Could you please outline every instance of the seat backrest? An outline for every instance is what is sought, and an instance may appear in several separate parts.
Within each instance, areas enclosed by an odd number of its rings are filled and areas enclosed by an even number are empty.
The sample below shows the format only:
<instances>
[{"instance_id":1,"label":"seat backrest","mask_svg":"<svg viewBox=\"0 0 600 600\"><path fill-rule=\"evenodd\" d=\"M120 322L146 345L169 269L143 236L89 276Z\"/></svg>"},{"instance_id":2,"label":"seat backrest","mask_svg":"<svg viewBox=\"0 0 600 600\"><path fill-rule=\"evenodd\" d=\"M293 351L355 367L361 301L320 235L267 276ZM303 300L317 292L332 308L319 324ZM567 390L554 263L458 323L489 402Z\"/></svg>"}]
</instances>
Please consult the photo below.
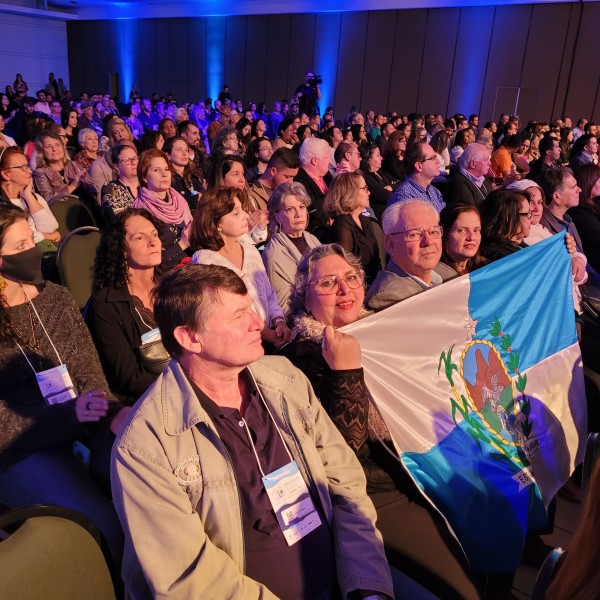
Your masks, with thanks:
<instances>
[{"instance_id":1,"label":"seat backrest","mask_svg":"<svg viewBox=\"0 0 600 600\"><path fill-rule=\"evenodd\" d=\"M101 233L98 228L89 226L76 229L68 233L59 245L56 260L61 281L69 290L79 308L83 310L93 290L93 276L92 269L101 237Z\"/></svg>"},{"instance_id":2,"label":"seat backrest","mask_svg":"<svg viewBox=\"0 0 600 600\"><path fill-rule=\"evenodd\" d=\"M582 469L582 499L585 502L591 476L593 472L596 461L600 459L600 433L594 432L589 434L586 445Z\"/></svg>"},{"instance_id":3,"label":"seat backrest","mask_svg":"<svg viewBox=\"0 0 600 600\"><path fill-rule=\"evenodd\" d=\"M13 600L30 600L34 599L55 600L82 598L89 600L114 600L117 596L106 557L99 543L100 535L94 525L79 513L58 507L31 507L24 509L15 509L0 517L0 528L10 531L8 537L0 542L0 597ZM11 532L12 526L19 526Z\"/></svg>"},{"instance_id":4,"label":"seat backrest","mask_svg":"<svg viewBox=\"0 0 600 600\"><path fill-rule=\"evenodd\" d=\"M565 552L562 548L556 548L551 551L542 564L538 573L531 597L532 600L544 600L548 588L558 570L559 564L564 556Z\"/></svg>"},{"instance_id":5,"label":"seat backrest","mask_svg":"<svg viewBox=\"0 0 600 600\"><path fill-rule=\"evenodd\" d=\"M61 195L53 198L48 202L49 208L59 224L59 232L63 238L71 231L84 226L95 226L97 225L91 212L88 208L77 196L71 195Z\"/></svg>"}]
</instances>

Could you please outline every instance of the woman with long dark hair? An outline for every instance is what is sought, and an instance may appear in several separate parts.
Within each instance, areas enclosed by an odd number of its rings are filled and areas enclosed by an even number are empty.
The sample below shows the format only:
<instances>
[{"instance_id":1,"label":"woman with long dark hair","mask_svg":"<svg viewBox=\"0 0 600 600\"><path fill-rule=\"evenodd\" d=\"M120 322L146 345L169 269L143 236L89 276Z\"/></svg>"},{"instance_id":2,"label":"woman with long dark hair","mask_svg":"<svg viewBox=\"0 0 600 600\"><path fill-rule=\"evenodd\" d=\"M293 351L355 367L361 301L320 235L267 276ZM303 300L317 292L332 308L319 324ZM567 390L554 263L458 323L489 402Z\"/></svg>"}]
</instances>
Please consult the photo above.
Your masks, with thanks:
<instances>
[{"instance_id":1,"label":"woman with long dark hair","mask_svg":"<svg viewBox=\"0 0 600 600\"><path fill-rule=\"evenodd\" d=\"M94 265L94 293L88 304L85 318L96 346L111 389L128 403L134 403L155 380L158 374L145 361L141 350L145 339L157 327L154 321L152 295L162 258L161 236L163 224L145 209L129 208L117 214L104 231L98 248Z\"/></svg>"}]
</instances>

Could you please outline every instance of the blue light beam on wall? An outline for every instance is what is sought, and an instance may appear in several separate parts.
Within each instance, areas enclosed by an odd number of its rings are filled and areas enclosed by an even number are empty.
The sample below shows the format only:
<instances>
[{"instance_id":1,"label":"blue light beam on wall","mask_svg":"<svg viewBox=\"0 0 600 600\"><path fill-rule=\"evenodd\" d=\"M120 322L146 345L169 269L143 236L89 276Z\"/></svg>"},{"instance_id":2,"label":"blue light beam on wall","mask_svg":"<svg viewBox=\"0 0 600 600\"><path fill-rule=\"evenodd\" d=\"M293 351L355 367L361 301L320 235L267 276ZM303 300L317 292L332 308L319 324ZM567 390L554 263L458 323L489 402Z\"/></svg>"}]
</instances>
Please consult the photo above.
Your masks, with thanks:
<instances>
[{"instance_id":1,"label":"blue light beam on wall","mask_svg":"<svg viewBox=\"0 0 600 600\"><path fill-rule=\"evenodd\" d=\"M314 71L315 75L321 75L324 83L320 86L322 97L319 103L320 112L322 116L328 106L334 106L338 55L341 15L341 13L325 13L316 15L315 39L314 44Z\"/></svg>"},{"instance_id":2,"label":"blue light beam on wall","mask_svg":"<svg viewBox=\"0 0 600 600\"><path fill-rule=\"evenodd\" d=\"M219 93L224 83L225 73L225 45L226 41L225 18L221 17L208 17L206 27L207 34L206 83L206 89L209 95L213 100L217 99Z\"/></svg>"},{"instance_id":3,"label":"blue light beam on wall","mask_svg":"<svg viewBox=\"0 0 600 600\"><path fill-rule=\"evenodd\" d=\"M121 43L119 49L119 99L123 102L129 101L129 94L135 81L135 65L137 54L137 49L136 36L138 24L137 20L129 19L124 19L117 22L121 30Z\"/></svg>"}]
</instances>

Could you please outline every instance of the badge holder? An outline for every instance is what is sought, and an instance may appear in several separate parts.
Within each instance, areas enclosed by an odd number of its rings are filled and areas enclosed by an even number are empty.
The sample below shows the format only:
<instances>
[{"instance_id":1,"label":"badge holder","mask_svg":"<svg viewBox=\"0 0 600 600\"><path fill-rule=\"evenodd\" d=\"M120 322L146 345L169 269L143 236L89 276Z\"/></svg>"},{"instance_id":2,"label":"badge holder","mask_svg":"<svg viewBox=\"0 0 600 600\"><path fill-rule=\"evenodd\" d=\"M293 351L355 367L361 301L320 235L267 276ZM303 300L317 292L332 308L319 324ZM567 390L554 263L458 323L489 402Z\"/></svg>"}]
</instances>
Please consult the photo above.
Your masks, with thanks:
<instances>
[{"instance_id":1,"label":"badge holder","mask_svg":"<svg viewBox=\"0 0 600 600\"><path fill-rule=\"evenodd\" d=\"M259 469L261 473L264 486L281 529L288 545L291 546L321 525L321 520L315 507L305 482L294 459L291 454L267 404L262 400L270 417L275 425L277 432L290 459L289 463L270 473L265 474L261 466L247 423L242 416L242 420Z\"/></svg>"}]
</instances>

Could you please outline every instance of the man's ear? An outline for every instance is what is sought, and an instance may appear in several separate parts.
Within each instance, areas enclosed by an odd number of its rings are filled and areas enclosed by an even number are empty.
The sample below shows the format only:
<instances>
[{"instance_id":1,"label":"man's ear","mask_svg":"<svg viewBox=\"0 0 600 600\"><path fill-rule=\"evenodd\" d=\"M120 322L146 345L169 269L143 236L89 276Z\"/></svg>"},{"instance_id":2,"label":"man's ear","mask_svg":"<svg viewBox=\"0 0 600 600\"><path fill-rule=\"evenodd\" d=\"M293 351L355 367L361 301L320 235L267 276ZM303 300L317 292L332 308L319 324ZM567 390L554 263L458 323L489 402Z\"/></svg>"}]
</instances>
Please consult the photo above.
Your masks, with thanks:
<instances>
[{"instance_id":1,"label":"man's ear","mask_svg":"<svg viewBox=\"0 0 600 600\"><path fill-rule=\"evenodd\" d=\"M387 253L391 256L393 255L394 251L394 236L387 233L384 237L384 246Z\"/></svg>"},{"instance_id":2,"label":"man's ear","mask_svg":"<svg viewBox=\"0 0 600 600\"><path fill-rule=\"evenodd\" d=\"M173 336L181 348L193 354L199 354L202 350L201 336L198 331L191 330L185 326L177 326L173 332Z\"/></svg>"}]
</instances>

